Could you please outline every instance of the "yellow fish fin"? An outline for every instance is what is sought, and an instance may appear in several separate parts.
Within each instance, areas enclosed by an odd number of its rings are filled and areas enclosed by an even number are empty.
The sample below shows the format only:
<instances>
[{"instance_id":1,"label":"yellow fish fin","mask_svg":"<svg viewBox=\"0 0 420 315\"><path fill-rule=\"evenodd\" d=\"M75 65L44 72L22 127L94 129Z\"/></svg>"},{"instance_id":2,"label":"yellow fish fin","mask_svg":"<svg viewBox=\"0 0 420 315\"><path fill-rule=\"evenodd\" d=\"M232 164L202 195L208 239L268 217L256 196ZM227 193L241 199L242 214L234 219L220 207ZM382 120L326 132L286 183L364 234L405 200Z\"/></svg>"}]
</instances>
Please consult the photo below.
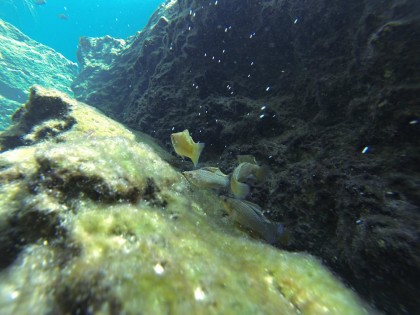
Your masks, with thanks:
<instances>
[{"instance_id":1,"label":"yellow fish fin","mask_svg":"<svg viewBox=\"0 0 420 315\"><path fill-rule=\"evenodd\" d=\"M240 199L245 199L246 196L250 193L250 189L249 185L240 182L236 180L232 179L231 182L231 191L235 197L235 198Z\"/></svg>"},{"instance_id":2,"label":"yellow fish fin","mask_svg":"<svg viewBox=\"0 0 420 315\"><path fill-rule=\"evenodd\" d=\"M268 175L269 175L270 171L269 167L267 166L259 166L255 173L255 177L257 181L261 183L262 182L266 180Z\"/></svg>"},{"instance_id":3,"label":"yellow fish fin","mask_svg":"<svg viewBox=\"0 0 420 315\"><path fill-rule=\"evenodd\" d=\"M192 156L190 157L194 165L194 167L196 167L198 163L199 158L203 149L204 149L205 145L204 143L195 143L193 149Z\"/></svg>"}]
</instances>

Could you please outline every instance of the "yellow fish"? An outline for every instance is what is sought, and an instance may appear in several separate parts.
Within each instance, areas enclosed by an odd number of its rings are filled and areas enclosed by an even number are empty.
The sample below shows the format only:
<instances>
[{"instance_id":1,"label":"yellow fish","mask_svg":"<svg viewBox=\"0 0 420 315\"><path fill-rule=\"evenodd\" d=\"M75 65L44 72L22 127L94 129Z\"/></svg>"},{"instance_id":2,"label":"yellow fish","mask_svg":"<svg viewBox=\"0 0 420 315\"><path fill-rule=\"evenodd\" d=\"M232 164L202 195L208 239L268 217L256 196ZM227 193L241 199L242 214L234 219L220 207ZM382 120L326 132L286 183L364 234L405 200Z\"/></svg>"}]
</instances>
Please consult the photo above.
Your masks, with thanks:
<instances>
[{"instance_id":1,"label":"yellow fish","mask_svg":"<svg viewBox=\"0 0 420 315\"><path fill-rule=\"evenodd\" d=\"M258 165L258 164L254 156L252 155L237 155L237 160L239 164L243 162L247 162L253 164Z\"/></svg>"},{"instance_id":2,"label":"yellow fish","mask_svg":"<svg viewBox=\"0 0 420 315\"><path fill-rule=\"evenodd\" d=\"M223 173L219 168L213 167L205 167L197 170L191 171L187 171L183 172L183 174L191 184L201 188L214 189L223 189L229 186L229 176Z\"/></svg>"},{"instance_id":3,"label":"yellow fish","mask_svg":"<svg viewBox=\"0 0 420 315\"><path fill-rule=\"evenodd\" d=\"M236 198L240 199L244 199L248 195L250 191L250 186L246 183L253 182L259 182L263 180L267 174L268 170L267 168L259 166L255 164L246 162L242 162L235 168L232 174L230 184L230 188L232 193Z\"/></svg>"},{"instance_id":4,"label":"yellow fish","mask_svg":"<svg viewBox=\"0 0 420 315\"><path fill-rule=\"evenodd\" d=\"M188 129L181 132L171 134L171 141L174 149L177 154L181 156L190 158L195 166L196 166L201 153L205 145L204 143L195 143L189 133Z\"/></svg>"},{"instance_id":5,"label":"yellow fish","mask_svg":"<svg viewBox=\"0 0 420 315\"><path fill-rule=\"evenodd\" d=\"M263 214L260 207L258 205L251 202L222 196L221 199L224 207L229 214L231 218L242 226L255 232L271 244L282 241L286 234L283 224L268 220Z\"/></svg>"}]
</instances>

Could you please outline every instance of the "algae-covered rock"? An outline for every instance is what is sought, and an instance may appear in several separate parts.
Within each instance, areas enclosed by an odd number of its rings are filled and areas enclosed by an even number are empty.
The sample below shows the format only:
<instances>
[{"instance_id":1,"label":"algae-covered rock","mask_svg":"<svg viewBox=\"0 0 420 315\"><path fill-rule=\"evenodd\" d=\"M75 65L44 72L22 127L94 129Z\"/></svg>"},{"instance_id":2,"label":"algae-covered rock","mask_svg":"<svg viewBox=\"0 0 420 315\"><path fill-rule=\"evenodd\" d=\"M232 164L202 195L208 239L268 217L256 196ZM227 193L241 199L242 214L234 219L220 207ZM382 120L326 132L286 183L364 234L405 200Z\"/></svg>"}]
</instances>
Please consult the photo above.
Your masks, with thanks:
<instances>
[{"instance_id":1,"label":"algae-covered rock","mask_svg":"<svg viewBox=\"0 0 420 315\"><path fill-rule=\"evenodd\" d=\"M340 283L319 261L310 255L279 250L251 238L239 230L223 213L219 198L210 192L194 190L179 172L164 160L164 152L140 135L136 135L92 108L57 92L35 87L27 104L16 113L14 125L1 135L0 176L0 250L3 255L0 272L0 313L31 314L330 314L365 314L369 313L353 292Z\"/></svg>"},{"instance_id":2,"label":"algae-covered rock","mask_svg":"<svg viewBox=\"0 0 420 315\"><path fill-rule=\"evenodd\" d=\"M49 88L53 88L72 95L70 85L77 73L77 64L68 60L59 53L48 47L33 40L21 32L14 26L0 19L0 126L0 130L6 129L10 124L10 107L14 111L24 102L27 97L30 86L34 84L40 84Z\"/></svg>"}]
</instances>

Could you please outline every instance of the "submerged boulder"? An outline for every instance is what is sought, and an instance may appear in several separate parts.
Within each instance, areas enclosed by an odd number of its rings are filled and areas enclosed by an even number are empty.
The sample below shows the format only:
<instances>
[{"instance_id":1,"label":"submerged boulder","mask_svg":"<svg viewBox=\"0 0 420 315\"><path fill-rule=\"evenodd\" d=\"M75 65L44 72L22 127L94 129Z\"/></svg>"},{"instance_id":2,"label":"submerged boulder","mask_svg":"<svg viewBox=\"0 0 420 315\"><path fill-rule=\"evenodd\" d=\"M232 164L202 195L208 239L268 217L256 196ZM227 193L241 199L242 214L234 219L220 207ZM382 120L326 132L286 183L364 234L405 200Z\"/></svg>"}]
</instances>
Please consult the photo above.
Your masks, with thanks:
<instances>
[{"instance_id":1,"label":"submerged boulder","mask_svg":"<svg viewBox=\"0 0 420 315\"><path fill-rule=\"evenodd\" d=\"M25 35L12 25L0 19L0 103L0 130L4 130L10 123L10 108L14 111L25 101L28 95L29 89L33 84L40 84L46 87L53 88L72 95L72 91L70 86L77 73L77 64L68 60L63 56L51 48L33 40Z\"/></svg>"},{"instance_id":2,"label":"submerged boulder","mask_svg":"<svg viewBox=\"0 0 420 315\"><path fill-rule=\"evenodd\" d=\"M195 140L207 144L200 161L228 173L236 166L236 155L252 153L260 163L271 168L264 185L253 190L250 200L270 212L267 216L290 227L291 241L288 249L308 252L319 257L356 288L358 292L388 314L420 314L419 305L420 252L418 248L420 225L420 104L418 100L420 93L420 6L418 0L385 1L381 0L332 1L318 0L305 1L273 0L255 1L233 0L226 1L168 0L153 15L144 30L126 40L124 48L110 58L102 56L97 61L106 64L91 71L91 67L83 67L73 86L76 98L101 109L132 128L149 133L169 146L168 132L188 129ZM93 45L79 45L79 56L94 58L100 55L101 46L97 45L97 55L90 52L96 39L88 39ZM83 60L84 64L96 64L95 60Z\"/></svg>"},{"instance_id":3,"label":"submerged boulder","mask_svg":"<svg viewBox=\"0 0 420 315\"><path fill-rule=\"evenodd\" d=\"M225 217L218 197L210 192L196 190L166 161L169 155L145 136L128 130L91 107L58 92L35 87L31 91L30 100L14 115L14 126L0 134L0 243L2 255L0 274L0 313L73 314L77 313L116 314L187 314L366 314L370 313L352 291L347 288L311 255L280 250L253 239L236 228L235 224Z\"/></svg>"}]
</instances>

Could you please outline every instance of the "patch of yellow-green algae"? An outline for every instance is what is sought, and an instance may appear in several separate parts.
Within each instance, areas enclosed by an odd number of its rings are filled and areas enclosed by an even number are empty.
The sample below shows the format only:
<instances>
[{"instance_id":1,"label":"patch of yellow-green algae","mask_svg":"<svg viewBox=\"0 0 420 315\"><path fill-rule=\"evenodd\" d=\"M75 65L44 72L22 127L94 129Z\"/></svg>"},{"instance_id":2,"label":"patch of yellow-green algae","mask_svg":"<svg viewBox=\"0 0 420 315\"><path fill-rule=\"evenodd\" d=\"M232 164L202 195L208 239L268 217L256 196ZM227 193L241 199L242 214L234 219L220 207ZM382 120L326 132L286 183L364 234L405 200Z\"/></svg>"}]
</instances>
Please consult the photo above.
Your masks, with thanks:
<instances>
[{"instance_id":1,"label":"patch of yellow-green algae","mask_svg":"<svg viewBox=\"0 0 420 315\"><path fill-rule=\"evenodd\" d=\"M1 252L7 254L8 264L3 264L0 273L0 313L72 314L77 313L110 314L365 314L370 313L352 291L347 288L311 255L282 251L252 239L237 229L229 219L223 216L219 199L210 192L193 190L185 179L145 143L138 143L131 132L94 110L77 108L83 106L72 100L65 100L59 95L59 100L65 103L74 102L68 114L75 118L71 128L27 147L18 146L0 154L0 224ZM96 127L94 136L83 134L91 126ZM106 120L115 130L107 132L102 122ZM93 125L83 125L86 115Z\"/></svg>"}]
</instances>

